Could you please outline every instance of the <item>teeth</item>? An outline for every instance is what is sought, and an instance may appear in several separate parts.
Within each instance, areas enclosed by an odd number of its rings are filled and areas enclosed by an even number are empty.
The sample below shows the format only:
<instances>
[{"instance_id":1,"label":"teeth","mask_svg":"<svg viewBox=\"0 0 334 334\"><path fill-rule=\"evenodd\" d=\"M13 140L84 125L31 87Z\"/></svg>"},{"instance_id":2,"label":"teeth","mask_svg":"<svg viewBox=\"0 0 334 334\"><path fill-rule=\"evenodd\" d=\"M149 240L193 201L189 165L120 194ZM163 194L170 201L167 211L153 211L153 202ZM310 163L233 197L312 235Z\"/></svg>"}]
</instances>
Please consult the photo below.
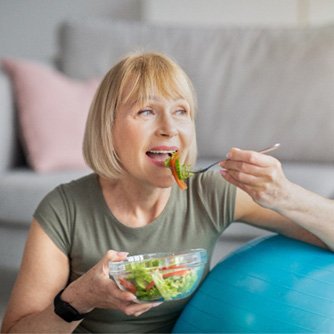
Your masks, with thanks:
<instances>
[{"instance_id":1,"label":"teeth","mask_svg":"<svg viewBox=\"0 0 334 334\"><path fill-rule=\"evenodd\" d=\"M155 154L170 154L176 152L174 151L161 151L151 150L148 152Z\"/></svg>"}]
</instances>

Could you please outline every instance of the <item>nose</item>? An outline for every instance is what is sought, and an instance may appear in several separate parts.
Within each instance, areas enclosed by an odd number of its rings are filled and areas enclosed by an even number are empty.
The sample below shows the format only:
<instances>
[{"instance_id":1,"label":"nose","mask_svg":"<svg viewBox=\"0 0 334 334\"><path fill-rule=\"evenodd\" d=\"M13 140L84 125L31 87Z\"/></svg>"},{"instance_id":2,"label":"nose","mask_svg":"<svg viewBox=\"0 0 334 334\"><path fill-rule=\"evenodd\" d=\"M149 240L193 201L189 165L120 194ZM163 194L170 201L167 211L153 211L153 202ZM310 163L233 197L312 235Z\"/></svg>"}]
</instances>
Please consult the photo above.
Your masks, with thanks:
<instances>
[{"instance_id":1,"label":"nose","mask_svg":"<svg viewBox=\"0 0 334 334\"><path fill-rule=\"evenodd\" d=\"M165 115L167 116L161 117L158 128L158 134L161 136L168 137L172 137L176 136L178 132L175 123L170 115Z\"/></svg>"}]
</instances>

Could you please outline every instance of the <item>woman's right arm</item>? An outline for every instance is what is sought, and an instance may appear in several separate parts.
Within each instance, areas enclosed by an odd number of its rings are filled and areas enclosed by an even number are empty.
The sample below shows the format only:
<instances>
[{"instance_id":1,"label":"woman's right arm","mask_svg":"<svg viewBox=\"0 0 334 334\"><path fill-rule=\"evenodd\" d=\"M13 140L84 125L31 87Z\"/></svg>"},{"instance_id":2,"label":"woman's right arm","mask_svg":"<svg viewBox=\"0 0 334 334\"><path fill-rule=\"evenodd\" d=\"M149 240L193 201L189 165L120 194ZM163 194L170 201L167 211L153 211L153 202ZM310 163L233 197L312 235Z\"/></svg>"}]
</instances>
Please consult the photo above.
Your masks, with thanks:
<instances>
[{"instance_id":1,"label":"woman's right arm","mask_svg":"<svg viewBox=\"0 0 334 334\"><path fill-rule=\"evenodd\" d=\"M43 230L35 219L30 229L20 270L12 292L1 329L1 333L18 332L39 332L71 333L78 326L81 321L67 322L54 313L53 301L55 296L61 289L66 288L62 294L61 298L72 305L81 313L85 313L97 307L118 309L129 315L138 315L150 309L155 304L139 304L134 301L135 296L128 292L119 290L113 281L109 279L108 270L108 262L113 260L118 261L124 259L126 254L110 251L93 267L89 271L66 287L69 276L69 259L53 242Z\"/></svg>"},{"instance_id":2,"label":"woman's right arm","mask_svg":"<svg viewBox=\"0 0 334 334\"><path fill-rule=\"evenodd\" d=\"M54 313L52 304L54 296L66 285L69 275L69 261L66 255L58 249L55 245L42 229L36 221L33 221L31 226L26 244L21 266L17 279L13 288L2 326L2 332L46 332L50 331L55 332L71 332L77 327L79 322L75 323L67 323L63 321Z\"/></svg>"}]
</instances>

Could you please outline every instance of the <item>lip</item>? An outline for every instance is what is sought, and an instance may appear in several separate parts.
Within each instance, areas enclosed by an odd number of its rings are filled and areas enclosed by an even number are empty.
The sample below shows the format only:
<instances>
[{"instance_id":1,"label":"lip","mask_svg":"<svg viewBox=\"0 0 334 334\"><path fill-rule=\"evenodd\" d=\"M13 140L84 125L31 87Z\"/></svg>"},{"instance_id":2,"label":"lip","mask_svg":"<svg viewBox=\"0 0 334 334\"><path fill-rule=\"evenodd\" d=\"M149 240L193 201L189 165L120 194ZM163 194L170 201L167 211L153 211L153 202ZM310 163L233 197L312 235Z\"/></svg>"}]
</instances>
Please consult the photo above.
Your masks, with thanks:
<instances>
[{"instance_id":1,"label":"lip","mask_svg":"<svg viewBox=\"0 0 334 334\"><path fill-rule=\"evenodd\" d=\"M159 146L155 146L150 148L148 151L177 151L178 149L178 147L176 146L171 146L161 145Z\"/></svg>"},{"instance_id":2,"label":"lip","mask_svg":"<svg viewBox=\"0 0 334 334\"><path fill-rule=\"evenodd\" d=\"M147 151L145 152L154 151L161 151L166 152L166 154L174 152L178 150L178 147L176 146L172 146L161 145L152 147ZM150 161L152 163L156 166L165 168L165 163L164 165L165 160L156 160L152 158L147 154L146 155L147 157Z\"/></svg>"},{"instance_id":3,"label":"lip","mask_svg":"<svg viewBox=\"0 0 334 334\"><path fill-rule=\"evenodd\" d=\"M165 168L165 166L164 161L157 161L150 158L149 158L151 162L155 165L159 167L161 167Z\"/></svg>"}]
</instances>

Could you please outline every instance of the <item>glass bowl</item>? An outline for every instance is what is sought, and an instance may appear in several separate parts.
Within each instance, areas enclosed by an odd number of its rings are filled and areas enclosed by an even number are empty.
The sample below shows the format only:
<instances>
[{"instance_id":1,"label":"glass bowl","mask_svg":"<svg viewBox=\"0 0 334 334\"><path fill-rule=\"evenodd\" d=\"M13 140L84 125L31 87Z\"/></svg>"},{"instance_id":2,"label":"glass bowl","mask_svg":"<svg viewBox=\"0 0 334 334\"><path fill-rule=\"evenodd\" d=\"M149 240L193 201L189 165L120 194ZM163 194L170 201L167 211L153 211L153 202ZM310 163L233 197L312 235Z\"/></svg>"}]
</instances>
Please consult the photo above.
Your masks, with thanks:
<instances>
[{"instance_id":1,"label":"glass bowl","mask_svg":"<svg viewBox=\"0 0 334 334\"><path fill-rule=\"evenodd\" d=\"M129 256L126 260L118 262L109 262L109 275L116 283L120 289L133 293L137 298L139 302L167 301L183 299L189 296L197 287L201 280L207 260L207 251L204 249L191 249L191 250L174 253L155 253Z\"/></svg>"}]
</instances>

